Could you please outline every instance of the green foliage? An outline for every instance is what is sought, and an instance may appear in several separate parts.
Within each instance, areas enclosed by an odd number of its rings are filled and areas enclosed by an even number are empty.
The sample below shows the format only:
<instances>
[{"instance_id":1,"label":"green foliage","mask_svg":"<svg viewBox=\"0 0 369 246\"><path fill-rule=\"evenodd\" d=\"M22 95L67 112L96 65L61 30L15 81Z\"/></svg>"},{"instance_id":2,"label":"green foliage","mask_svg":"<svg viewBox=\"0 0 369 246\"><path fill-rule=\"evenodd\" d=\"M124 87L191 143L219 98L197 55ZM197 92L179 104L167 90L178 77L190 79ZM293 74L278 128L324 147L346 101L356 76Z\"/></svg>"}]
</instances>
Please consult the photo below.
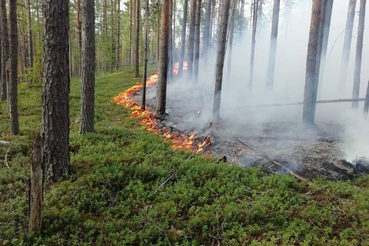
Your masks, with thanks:
<instances>
[{"instance_id":1,"label":"green foliage","mask_svg":"<svg viewBox=\"0 0 369 246\"><path fill-rule=\"evenodd\" d=\"M21 136L10 137L5 105L1 103L0 126L1 138L14 142L9 152L9 169L0 163L0 245L211 245L220 243L226 245L369 245L369 176L352 181L340 182L315 181L311 188L286 175L267 175L254 168L242 168L231 164L219 163L209 157L194 156L192 159L187 151L174 151L161 137L145 131L136 119L129 118L130 111L114 104L111 100L120 92L137 82L130 69L121 72L98 77L96 84L96 132L82 136L78 134L80 82L73 79L71 87L71 164L72 174L67 179L56 184L47 184L45 192L43 229L41 234L27 233L27 188L30 151L33 137L39 131L41 108L41 87L21 84L19 93L20 103ZM8 147L1 147L0 151L6 151Z\"/></svg>"}]
</instances>

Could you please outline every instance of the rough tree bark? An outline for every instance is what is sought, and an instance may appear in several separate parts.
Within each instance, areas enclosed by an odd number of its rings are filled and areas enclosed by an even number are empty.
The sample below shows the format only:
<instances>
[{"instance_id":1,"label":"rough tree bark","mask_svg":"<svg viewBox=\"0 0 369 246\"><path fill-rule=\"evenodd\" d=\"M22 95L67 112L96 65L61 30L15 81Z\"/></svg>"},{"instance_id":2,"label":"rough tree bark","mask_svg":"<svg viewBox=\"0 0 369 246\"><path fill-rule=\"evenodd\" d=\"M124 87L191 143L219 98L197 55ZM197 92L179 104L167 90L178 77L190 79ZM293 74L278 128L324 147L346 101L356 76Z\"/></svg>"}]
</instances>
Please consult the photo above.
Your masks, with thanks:
<instances>
[{"instance_id":1,"label":"rough tree bark","mask_svg":"<svg viewBox=\"0 0 369 246\"><path fill-rule=\"evenodd\" d=\"M250 60L249 82L249 86L251 90L253 82L254 76L254 65L255 57L256 39L256 35L258 24L258 16L259 10L258 12L259 6L259 0L254 0L253 2L252 9L253 9L252 13L253 18L252 29L251 51Z\"/></svg>"},{"instance_id":2,"label":"rough tree bark","mask_svg":"<svg viewBox=\"0 0 369 246\"><path fill-rule=\"evenodd\" d=\"M305 87L304 95L303 116L303 122L307 125L314 125L318 82L320 65L320 61L322 49L323 34L325 13L326 1L328 0L313 0L313 6L311 20L308 49L307 60L306 72Z\"/></svg>"},{"instance_id":3,"label":"rough tree bark","mask_svg":"<svg viewBox=\"0 0 369 246\"><path fill-rule=\"evenodd\" d=\"M354 81L352 97L353 99L359 98L360 89L362 60L363 46L364 37L365 19L366 4L366 0L360 0L360 7L359 22L358 29L357 42L356 51L355 64ZM352 105L353 108L358 108L358 102L353 102Z\"/></svg>"},{"instance_id":4,"label":"rough tree bark","mask_svg":"<svg viewBox=\"0 0 369 246\"><path fill-rule=\"evenodd\" d=\"M8 71L9 49L9 38L8 25L6 7L6 0L0 0L1 8L1 26L2 40L2 44L1 51L2 55L1 84L2 82L1 91L1 100L7 100L8 96L7 97L8 91L8 75L7 77Z\"/></svg>"},{"instance_id":5,"label":"rough tree bark","mask_svg":"<svg viewBox=\"0 0 369 246\"><path fill-rule=\"evenodd\" d=\"M351 46L352 39L353 29L355 14L356 4L356 0L350 0L348 10L346 26L345 33L344 43L342 57L340 70L339 85L339 89L343 92L346 85L346 84L348 68Z\"/></svg>"},{"instance_id":6,"label":"rough tree bark","mask_svg":"<svg viewBox=\"0 0 369 246\"><path fill-rule=\"evenodd\" d=\"M18 44L17 11L17 0L9 0L9 9L10 31L10 55L11 53L10 62L10 76L8 89L9 109L11 128L11 134L16 136L19 132L18 105L18 98L17 94L18 86Z\"/></svg>"},{"instance_id":7,"label":"rough tree bark","mask_svg":"<svg viewBox=\"0 0 369 246\"><path fill-rule=\"evenodd\" d=\"M27 16L27 38L28 44L27 48L28 58L29 59L28 63L29 67L33 67L33 43L31 17L31 0L26 0Z\"/></svg>"},{"instance_id":8,"label":"rough tree bark","mask_svg":"<svg viewBox=\"0 0 369 246\"><path fill-rule=\"evenodd\" d=\"M230 5L230 1L225 0L221 9L221 22L218 42L218 46L216 62L215 88L214 92L213 113L213 121L218 122L220 118L221 95L223 76L224 61L225 57L226 47L227 33L229 14Z\"/></svg>"},{"instance_id":9,"label":"rough tree bark","mask_svg":"<svg viewBox=\"0 0 369 246\"><path fill-rule=\"evenodd\" d=\"M44 67L43 76L43 101L42 124L43 152L43 162L45 166L45 172L46 178L55 181L61 177L69 174L69 164L70 160L69 147L69 97L70 85L68 52L69 48L68 40L69 30L69 0L44 0L44 18L45 22L44 31L43 58Z\"/></svg>"},{"instance_id":10,"label":"rough tree bark","mask_svg":"<svg viewBox=\"0 0 369 246\"><path fill-rule=\"evenodd\" d=\"M194 46L195 32L196 12L196 8L197 0L191 0L190 21L189 39L188 50L188 55L187 62L188 66L187 71L187 79L191 81L193 77L193 72L194 52Z\"/></svg>"},{"instance_id":11,"label":"rough tree bark","mask_svg":"<svg viewBox=\"0 0 369 246\"><path fill-rule=\"evenodd\" d=\"M183 68L184 58L186 46L186 32L187 24L188 0L184 0L183 13L183 20L181 34L181 46L179 64L178 74L179 76L182 74Z\"/></svg>"},{"instance_id":12,"label":"rough tree bark","mask_svg":"<svg viewBox=\"0 0 369 246\"><path fill-rule=\"evenodd\" d=\"M95 10L94 1L88 0L82 0L82 56L81 73L82 79L81 102L81 114L80 133L83 134L94 131L94 117L95 85Z\"/></svg>"},{"instance_id":13,"label":"rough tree bark","mask_svg":"<svg viewBox=\"0 0 369 246\"><path fill-rule=\"evenodd\" d=\"M212 0L207 0L207 5L206 12L205 23L203 43L203 54L202 52L205 62L206 63L207 63L209 48L210 44L211 26L211 16L212 4Z\"/></svg>"},{"instance_id":14,"label":"rough tree bark","mask_svg":"<svg viewBox=\"0 0 369 246\"><path fill-rule=\"evenodd\" d=\"M134 76L137 77L139 76L139 45L140 27L140 0L136 0L135 3L135 37L134 56Z\"/></svg>"},{"instance_id":15,"label":"rough tree bark","mask_svg":"<svg viewBox=\"0 0 369 246\"><path fill-rule=\"evenodd\" d=\"M141 108L143 110L145 110L146 104L146 90L147 72L148 52L149 41L148 37L149 27L149 0L146 0L145 3L145 25L144 46L145 44L144 51L144 65L143 78L142 82L143 84L142 89Z\"/></svg>"},{"instance_id":16,"label":"rough tree bark","mask_svg":"<svg viewBox=\"0 0 369 246\"><path fill-rule=\"evenodd\" d=\"M280 0L274 0L273 14L272 21L271 39L270 42L269 59L268 63L267 76L266 87L270 89L274 88L276 58L277 46L278 32L279 22L280 4Z\"/></svg>"},{"instance_id":17,"label":"rough tree bark","mask_svg":"<svg viewBox=\"0 0 369 246\"><path fill-rule=\"evenodd\" d=\"M232 58L233 42L234 36L235 20L235 16L236 6L237 0L233 0L233 4L231 12L231 18L230 20L231 22L229 26L230 30L229 31L228 50L228 56L227 73L227 78L226 82L230 83L231 73Z\"/></svg>"},{"instance_id":18,"label":"rough tree bark","mask_svg":"<svg viewBox=\"0 0 369 246\"><path fill-rule=\"evenodd\" d=\"M158 116L163 117L165 116L166 104L167 80L168 72L168 59L169 37L169 23L170 23L169 19L170 5L171 5L170 0L163 0L162 12L161 23L160 42L159 61L159 65L158 70L159 74L157 90L157 107L156 112Z\"/></svg>"},{"instance_id":19,"label":"rough tree bark","mask_svg":"<svg viewBox=\"0 0 369 246\"><path fill-rule=\"evenodd\" d=\"M195 38L194 57L194 80L197 84L198 81L199 72L199 68L200 48L200 39L201 25L200 27L201 21L201 0L197 0L196 9L196 15L195 34Z\"/></svg>"}]
</instances>

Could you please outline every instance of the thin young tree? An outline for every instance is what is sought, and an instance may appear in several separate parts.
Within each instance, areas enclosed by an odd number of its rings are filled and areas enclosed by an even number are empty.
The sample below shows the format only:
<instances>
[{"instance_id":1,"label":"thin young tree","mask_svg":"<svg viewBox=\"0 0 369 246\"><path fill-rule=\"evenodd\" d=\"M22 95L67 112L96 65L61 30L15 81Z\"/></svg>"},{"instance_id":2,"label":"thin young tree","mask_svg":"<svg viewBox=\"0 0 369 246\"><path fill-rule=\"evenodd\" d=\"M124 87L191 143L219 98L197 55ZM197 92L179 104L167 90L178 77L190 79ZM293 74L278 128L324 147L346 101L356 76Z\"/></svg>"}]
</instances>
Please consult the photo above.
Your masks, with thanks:
<instances>
[{"instance_id":1,"label":"thin young tree","mask_svg":"<svg viewBox=\"0 0 369 246\"><path fill-rule=\"evenodd\" d=\"M226 48L227 34L230 5L230 1L224 0L221 9L221 22L218 42L218 46L216 62L215 86L214 94L213 109L213 121L218 122L220 118L221 95L222 88L223 74L225 56Z\"/></svg>"},{"instance_id":2,"label":"thin young tree","mask_svg":"<svg viewBox=\"0 0 369 246\"><path fill-rule=\"evenodd\" d=\"M140 29L140 0L136 0L135 3L135 35L134 54L134 67L134 76L137 77L139 76L139 47Z\"/></svg>"},{"instance_id":3,"label":"thin young tree","mask_svg":"<svg viewBox=\"0 0 369 246\"><path fill-rule=\"evenodd\" d=\"M88 0L82 0L82 60L81 69L82 67L81 75L82 79L81 102L81 112L80 133L83 134L94 131L94 112L95 90L95 10L94 1Z\"/></svg>"},{"instance_id":4,"label":"thin young tree","mask_svg":"<svg viewBox=\"0 0 369 246\"><path fill-rule=\"evenodd\" d=\"M184 59L185 52L186 46L186 31L187 27L188 5L188 0L184 0L183 13L183 18L181 34L181 46L179 62L178 74L179 76L182 75Z\"/></svg>"},{"instance_id":5,"label":"thin young tree","mask_svg":"<svg viewBox=\"0 0 369 246\"><path fill-rule=\"evenodd\" d=\"M56 181L61 177L69 174L69 164L70 160L69 147L69 93L70 89L69 62L68 52L69 48L68 38L69 34L69 0L44 0L44 22L43 67L43 90L42 97L43 101L42 120L43 156L43 162L45 166L46 178L50 180Z\"/></svg>"},{"instance_id":6,"label":"thin young tree","mask_svg":"<svg viewBox=\"0 0 369 246\"><path fill-rule=\"evenodd\" d=\"M8 75L7 77L8 72L9 50L9 39L8 24L7 17L6 4L6 0L0 0L1 16L1 25L2 45L1 49L2 59L1 80L2 85L1 88L1 100L7 100L8 88L7 90L8 84Z\"/></svg>"},{"instance_id":7,"label":"thin young tree","mask_svg":"<svg viewBox=\"0 0 369 246\"><path fill-rule=\"evenodd\" d=\"M234 32L235 26L235 15L237 4L237 0L233 0L232 8L231 13L230 23L229 28L230 29L229 31L228 48L227 53L228 57L227 72L227 82L230 83L231 73L231 71L233 47Z\"/></svg>"},{"instance_id":8,"label":"thin young tree","mask_svg":"<svg viewBox=\"0 0 369 246\"><path fill-rule=\"evenodd\" d=\"M165 117L166 103L167 82L168 70L168 59L169 37L169 23L170 23L169 19L170 5L171 5L170 0L163 0L162 9L161 25L160 40L159 63L158 71L159 73L158 83L157 90L157 107L156 112L159 117Z\"/></svg>"},{"instance_id":9,"label":"thin young tree","mask_svg":"<svg viewBox=\"0 0 369 246\"><path fill-rule=\"evenodd\" d=\"M330 33L330 29L332 17L333 6L334 0L328 0L327 3L327 9L325 18L324 33L322 49L322 68L324 71L324 66L326 58L327 52L328 44Z\"/></svg>"},{"instance_id":10,"label":"thin young tree","mask_svg":"<svg viewBox=\"0 0 369 246\"><path fill-rule=\"evenodd\" d=\"M103 51L103 70L104 74L106 73L107 69L107 47L106 49L107 41L107 31L108 33L107 26L107 0L103 0L103 31L102 29L103 37L103 46L104 44Z\"/></svg>"},{"instance_id":11,"label":"thin young tree","mask_svg":"<svg viewBox=\"0 0 369 246\"><path fill-rule=\"evenodd\" d=\"M194 81L197 82L198 82L199 71L199 67L200 49L200 43L201 25L200 27L201 21L201 0L197 0L196 9L196 14L195 33L195 38L194 57Z\"/></svg>"},{"instance_id":12,"label":"thin young tree","mask_svg":"<svg viewBox=\"0 0 369 246\"><path fill-rule=\"evenodd\" d=\"M204 34L203 43L203 52L202 54L205 59L205 63L207 62L209 49L210 43L211 27L212 1L213 0L207 0L207 4L205 22Z\"/></svg>"},{"instance_id":13,"label":"thin young tree","mask_svg":"<svg viewBox=\"0 0 369 246\"><path fill-rule=\"evenodd\" d=\"M317 94L318 82L319 77L320 61L322 48L323 34L325 13L326 1L328 0L313 0L313 4L309 38L307 60L306 72L305 85L304 97L303 112L303 122L307 125L313 125L315 120L315 114Z\"/></svg>"},{"instance_id":14,"label":"thin young tree","mask_svg":"<svg viewBox=\"0 0 369 246\"><path fill-rule=\"evenodd\" d=\"M28 67L33 67L33 42L32 25L31 6L31 0L26 0L27 21L27 42L28 40L27 53L28 61L27 63Z\"/></svg>"},{"instance_id":15,"label":"thin young tree","mask_svg":"<svg viewBox=\"0 0 369 246\"><path fill-rule=\"evenodd\" d=\"M196 8L197 0L191 0L190 21L189 37L188 52L188 56L187 61L188 65L187 72L187 78L188 80L192 80L193 76L193 72L194 54L195 32L196 14Z\"/></svg>"},{"instance_id":16,"label":"thin young tree","mask_svg":"<svg viewBox=\"0 0 369 246\"><path fill-rule=\"evenodd\" d=\"M359 22L357 40L356 50L355 65L354 79L353 92L352 96L355 99L359 98L360 89L361 75L362 62L363 44L364 38L365 18L366 4L366 0L360 0L360 5ZM352 107L354 108L358 108L358 103L357 101L352 103Z\"/></svg>"},{"instance_id":17,"label":"thin young tree","mask_svg":"<svg viewBox=\"0 0 369 246\"><path fill-rule=\"evenodd\" d=\"M252 86L254 78L254 65L255 59L256 39L256 35L258 24L257 25L258 21L259 5L259 0L254 0L252 6L252 14L253 18L252 19L252 33L251 48L249 76L249 81L248 81L250 89L252 88Z\"/></svg>"},{"instance_id":18,"label":"thin young tree","mask_svg":"<svg viewBox=\"0 0 369 246\"><path fill-rule=\"evenodd\" d=\"M280 0L274 0L273 12L272 23L271 38L270 43L269 58L268 63L267 76L266 87L270 89L274 88L275 72L276 59L277 47L278 32L279 22L280 4Z\"/></svg>"},{"instance_id":19,"label":"thin young tree","mask_svg":"<svg viewBox=\"0 0 369 246\"><path fill-rule=\"evenodd\" d=\"M121 1L119 0L117 2L118 7L117 10L117 33L116 50L116 69L119 69L121 64L121 57L120 59L121 51Z\"/></svg>"},{"instance_id":20,"label":"thin young tree","mask_svg":"<svg viewBox=\"0 0 369 246\"><path fill-rule=\"evenodd\" d=\"M146 104L146 89L147 73L148 53L149 39L148 34L149 36L149 0L146 0L145 3L145 25L144 44L144 66L143 77L142 84L143 82L142 90L141 109L144 110L145 110Z\"/></svg>"},{"instance_id":21,"label":"thin young tree","mask_svg":"<svg viewBox=\"0 0 369 246\"><path fill-rule=\"evenodd\" d=\"M340 70L339 85L339 89L343 92L342 88L344 89L346 85L347 76L349 60L350 58L350 54L352 39L353 29L355 14L356 4L357 0L350 0L348 10L346 25L344 41L342 57Z\"/></svg>"},{"instance_id":22,"label":"thin young tree","mask_svg":"<svg viewBox=\"0 0 369 246\"><path fill-rule=\"evenodd\" d=\"M11 128L11 134L16 136L19 132L18 106L18 98L17 94L18 88L18 39L17 16L17 0L9 0L9 9L10 31L10 55L11 53L10 62L10 75L8 91L9 103L9 109Z\"/></svg>"}]
</instances>

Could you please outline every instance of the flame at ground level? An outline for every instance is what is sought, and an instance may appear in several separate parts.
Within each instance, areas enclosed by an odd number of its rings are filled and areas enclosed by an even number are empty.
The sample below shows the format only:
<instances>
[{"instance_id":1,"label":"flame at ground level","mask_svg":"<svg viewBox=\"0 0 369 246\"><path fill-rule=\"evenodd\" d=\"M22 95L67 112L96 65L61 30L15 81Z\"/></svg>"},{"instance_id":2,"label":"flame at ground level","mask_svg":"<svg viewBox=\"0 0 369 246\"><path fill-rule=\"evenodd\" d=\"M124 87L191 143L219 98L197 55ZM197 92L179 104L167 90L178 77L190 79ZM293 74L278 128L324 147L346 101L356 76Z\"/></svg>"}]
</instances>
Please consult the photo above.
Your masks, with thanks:
<instances>
[{"instance_id":1,"label":"flame at ground level","mask_svg":"<svg viewBox=\"0 0 369 246\"><path fill-rule=\"evenodd\" d=\"M195 139L197 132L195 132L191 135L175 132L170 129L164 127L160 127L155 117L155 113L148 110L147 108L143 111L133 98L134 94L138 93L142 88L142 83L139 82L135 85L120 94L114 98L114 102L119 105L122 105L134 111L129 116L133 118L142 117L141 124L145 125L147 130L153 132L157 134L162 134L166 140L170 140L173 146L173 149L178 149L182 148L191 150L195 153L199 153L203 152L206 147L210 145L210 136L208 136L202 140ZM152 86L157 84L158 80L158 73L155 73L148 77L147 83L147 87ZM177 75L178 67L178 63L176 63L173 72ZM187 62L184 62L184 70L188 69L187 68Z\"/></svg>"}]
</instances>

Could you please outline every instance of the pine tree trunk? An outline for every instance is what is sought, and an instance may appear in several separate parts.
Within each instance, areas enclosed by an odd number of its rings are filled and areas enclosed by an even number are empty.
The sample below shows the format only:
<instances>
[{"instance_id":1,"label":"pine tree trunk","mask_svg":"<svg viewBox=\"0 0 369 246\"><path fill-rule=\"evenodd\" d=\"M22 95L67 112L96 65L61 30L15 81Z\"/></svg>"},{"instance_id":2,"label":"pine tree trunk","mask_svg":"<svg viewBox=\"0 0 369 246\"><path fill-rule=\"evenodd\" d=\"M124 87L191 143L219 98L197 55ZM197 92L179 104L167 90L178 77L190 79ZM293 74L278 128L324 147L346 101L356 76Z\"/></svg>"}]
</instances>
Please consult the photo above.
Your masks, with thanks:
<instances>
[{"instance_id":1,"label":"pine tree trunk","mask_svg":"<svg viewBox=\"0 0 369 246\"><path fill-rule=\"evenodd\" d=\"M129 60L130 64L133 64L132 59L133 55L132 57L132 28L133 24L132 26L133 16L133 0L130 0L129 3L129 10L130 8L129 12L130 16L129 31Z\"/></svg>"},{"instance_id":2,"label":"pine tree trunk","mask_svg":"<svg viewBox=\"0 0 369 246\"><path fill-rule=\"evenodd\" d=\"M55 1L53 0L44 0L44 18L45 22L43 56L44 67L43 80L43 102L42 125L43 151L43 162L45 165L46 178L55 181L61 177L69 174L69 164L70 160L69 147L69 97L70 85L68 52L69 48L68 40L69 32L69 0L63 0Z\"/></svg>"},{"instance_id":3,"label":"pine tree trunk","mask_svg":"<svg viewBox=\"0 0 369 246\"><path fill-rule=\"evenodd\" d=\"M313 0L313 5L311 21L309 40L308 48L307 61L306 73L305 88L304 96L303 115L303 122L307 125L314 125L317 91L318 81L319 75L320 61L322 49L324 22L325 11L322 11L324 6L324 1L326 7L326 0Z\"/></svg>"},{"instance_id":4,"label":"pine tree trunk","mask_svg":"<svg viewBox=\"0 0 369 246\"><path fill-rule=\"evenodd\" d=\"M235 23L234 25L235 19L236 1L237 0L234 0L233 3L231 13L231 18L230 20L231 22L229 26L230 30L229 31L228 50L227 51L228 55L227 74L227 78L226 82L230 83L231 75L232 56L233 45L234 33L234 29Z\"/></svg>"},{"instance_id":5,"label":"pine tree trunk","mask_svg":"<svg viewBox=\"0 0 369 246\"><path fill-rule=\"evenodd\" d=\"M16 136L19 132L18 106L18 98L17 94L18 86L18 44L17 11L17 0L9 0L9 9L10 31L10 55L11 53L10 62L10 76L8 92L9 100L9 109L11 128L11 134Z\"/></svg>"},{"instance_id":6,"label":"pine tree trunk","mask_svg":"<svg viewBox=\"0 0 369 246\"><path fill-rule=\"evenodd\" d=\"M354 81L352 98L356 99L359 98L360 89L361 75L362 60L363 46L364 37L365 19L366 4L366 0L360 0L360 7L359 22L358 31L357 42L356 51L355 64ZM352 105L353 108L358 108L358 102L353 102Z\"/></svg>"},{"instance_id":7,"label":"pine tree trunk","mask_svg":"<svg viewBox=\"0 0 369 246\"><path fill-rule=\"evenodd\" d=\"M254 76L254 63L255 59L256 39L256 35L258 24L258 16L259 10L258 12L259 6L259 0L254 0L253 7L252 5L253 11L253 22L252 27L253 25L252 32L251 49L250 62L249 81L249 85L250 89L252 88Z\"/></svg>"},{"instance_id":8,"label":"pine tree trunk","mask_svg":"<svg viewBox=\"0 0 369 246\"><path fill-rule=\"evenodd\" d=\"M269 55L266 86L267 88L271 89L274 87L275 71L276 54L277 48L278 29L279 23L280 4L280 0L274 0L273 15L272 24L271 37Z\"/></svg>"},{"instance_id":9,"label":"pine tree trunk","mask_svg":"<svg viewBox=\"0 0 369 246\"><path fill-rule=\"evenodd\" d=\"M200 31L201 25L200 27L201 21L201 0L197 0L196 9L197 7L196 14L195 34L195 38L194 57L194 80L197 84L198 81L199 73L199 67L200 47L200 35L201 29Z\"/></svg>"},{"instance_id":10,"label":"pine tree trunk","mask_svg":"<svg viewBox=\"0 0 369 246\"><path fill-rule=\"evenodd\" d=\"M202 53L205 61L205 65L207 63L209 48L210 44L211 26L211 16L212 4L212 0L207 0L207 4L205 22L204 34L203 43L203 53Z\"/></svg>"},{"instance_id":11,"label":"pine tree trunk","mask_svg":"<svg viewBox=\"0 0 369 246\"><path fill-rule=\"evenodd\" d=\"M140 0L136 0L135 3L135 37L134 56L134 75L135 77L139 77L139 45L140 27Z\"/></svg>"},{"instance_id":12,"label":"pine tree trunk","mask_svg":"<svg viewBox=\"0 0 369 246\"><path fill-rule=\"evenodd\" d=\"M0 0L1 2L1 22L2 44L1 51L2 55L2 65L1 84L2 82L1 91L1 100L7 100L8 96L8 72L9 66L8 68L9 54L9 38L8 25L6 7L6 0Z\"/></svg>"},{"instance_id":13,"label":"pine tree trunk","mask_svg":"<svg viewBox=\"0 0 369 246\"><path fill-rule=\"evenodd\" d=\"M33 67L33 42L32 33L31 8L30 0L26 0L27 16L27 29L28 47L28 60L29 58L28 65L31 67Z\"/></svg>"},{"instance_id":14,"label":"pine tree trunk","mask_svg":"<svg viewBox=\"0 0 369 246\"><path fill-rule=\"evenodd\" d=\"M188 6L188 0L184 0L183 13L183 20L181 34L181 46L179 64L178 74L179 76L182 74L183 68L184 58L186 46L186 32L187 24Z\"/></svg>"},{"instance_id":15,"label":"pine tree trunk","mask_svg":"<svg viewBox=\"0 0 369 246\"><path fill-rule=\"evenodd\" d=\"M220 118L221 95L223 76L223 72L225 56L226 49L227 33L229 14L230 5L230 1L225 0L221 9L221 22L218 43L218 48L216 61L216 65L215 88L214 94L213 113L213 121L218 122Z\"/></svg>"},{"instance_id":16,"label":"pine tree trunk","mask_svg":"<svg viewBox=\"0 0 369 246\"><path fill-rule=\"evenodd\" d=\"M329 38L330 33L330 29L332 16L333 4L334 0L328 0L327 3L327 9L326 13L324 29L324 33L322 49L322 67L323 71L325 66L324 66L326 58L327 51Z\"/></svg>"},{"instance_id":17,"label":"pine tree trunk","mask_svg":"<svg viewBox=\"0 0 369 246\"><path fill-rule=\"evenodd\" d=\"M188 56L187 61L188 65L187 72L187 79L191 81L193 77L193 72L194 54L195 32L196 12L196 8L197 0L191 0L190 20L189 38L188 51Z\"/></svg>"},{"instance_id":18,"label":"pine tree trunk","mask_svg":"<svg viewBox=\"0 0 369 246\"><path fill-rule=\"evenodd\" d=\"M145 39L144 43L145 47L144 52L144 66L143 77L142 84L143 82L142 90L141 109L144 110L145 110L146 104L146 91L147 71L148 53L149 39L148 41L149 23L149 0L146 0L145 7L145 33L144 37Z\"/></svg>"},{"instance_id":19,"label":"pine tree trunk","mask_svg":"<svg viewBox=\"0 0 369 246\"><path fill-rule=\"evenodd\" d=\"M339 90L341 90L345 91L347 77L348 67L350 55L351 45L352 39L353 29L355 14L356 4L356 0L350 0L348 10L346 26L345 33L344 43L342 57L340 70L339 85Z\"/></svg>"},{"instance_id":20,"label":"pine tree trunk","mask_svg":"<svg viewBox=\"0 0 369 246\"><path fill-rule=\"evenodd\" d=\"M81 118L80 133L83 134L94 131L94 123L95 79L95 10L94 1L88 0L82 0L82 81L81 104Z\"/></svg>"},{"instance_id":21,"label":"pine tree trunk","mask_svg":"<svg viewBox=\"0 0 369 246\"><path fill-rule=\"evenodd\" d=\"M120 27L121 29L121 17L120 0L117 1L118 6L117 21L117 34L116 51L116 69L119 69L121 64L120 51L121 53L121 39L120 41L121 32Z\"/></svg>"},{"instance_id":22,"label":"pine tree trunk","mask_svg":"<svg viewBox=\"0 0 369 246\"><path fill-rule=\"evenodd\" d=\"M173 79L173 41L172 43L173 37L173 29L172 20L173 14L172 16L173 8L173 0L171 0L170 3L169 23L169 46L168 51L169 49L168 58L168 74L169 78Z\"/></svg>"},{"instance_id":23,"label":"pine tree trunk","mask_svg":"<svg viewBox=\"0 0 369 246\"><path fill-rule=\"evenodd\" d=\"M103 70L104 74L106 73L107 69L107 47L106 49L107 41L107 0L103 0L103 38L104 42L102 43L104 44L103 51Z\"/></svg>"},{"instance_id":24,"label":"pine tree trunk","mask_svg":"<svg viewBox=\"0 0 369 246\"><path fill-rule=\"evenodd\" d=\"M166 103L167 79L168 69L168 59L169 37L169 23L170 23L169 19L170 5L171 5L170 0L163 0L162 13L161 23L160 44L159 61L159 65L158 70L159 74L157 90L157 109L156 111L158 116L165 117Z\"/></svg>"}]
</instances>

